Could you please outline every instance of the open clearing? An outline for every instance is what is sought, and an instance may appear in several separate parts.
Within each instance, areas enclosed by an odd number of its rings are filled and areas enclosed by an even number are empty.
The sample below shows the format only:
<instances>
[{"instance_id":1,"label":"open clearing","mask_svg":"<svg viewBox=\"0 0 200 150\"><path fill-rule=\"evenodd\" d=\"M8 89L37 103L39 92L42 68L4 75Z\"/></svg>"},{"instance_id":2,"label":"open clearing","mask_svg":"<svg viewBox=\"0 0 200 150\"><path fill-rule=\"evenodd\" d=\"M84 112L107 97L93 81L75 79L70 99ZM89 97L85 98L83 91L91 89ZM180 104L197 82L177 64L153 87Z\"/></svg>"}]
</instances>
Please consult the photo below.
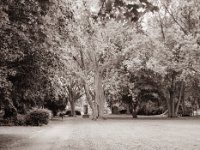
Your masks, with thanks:
<instances>
[{"instance_id":1,"label":"open clearing","mask_svg":"<svg viewBox=\"0 0 200 150\"><path fill-rule=\"evenodd\" d=\"M0 149L5 150L200 150L200 119L192 120L152 120L148 119L128 120L113 119L94 121L87 119L76 118L74 119L70 118L66 118L63 120L59 119L51 121L49 125L42 127L0 127Z\"/></svg>"}]
</instances>

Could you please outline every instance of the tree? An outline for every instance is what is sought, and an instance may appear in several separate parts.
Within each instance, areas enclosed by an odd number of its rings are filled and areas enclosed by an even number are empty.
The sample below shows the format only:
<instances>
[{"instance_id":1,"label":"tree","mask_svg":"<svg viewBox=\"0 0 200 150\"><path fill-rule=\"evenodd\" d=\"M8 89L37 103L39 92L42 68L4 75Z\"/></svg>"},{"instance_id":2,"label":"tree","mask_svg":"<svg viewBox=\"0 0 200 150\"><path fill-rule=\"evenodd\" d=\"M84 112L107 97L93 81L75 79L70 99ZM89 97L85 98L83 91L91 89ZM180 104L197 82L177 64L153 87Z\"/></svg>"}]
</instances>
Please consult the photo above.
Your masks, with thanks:
<instances>
[{"instance_id":1,"label":"tree","mask_svg":"<svg viewBox=\"0 0 200 150\"><path fill-rule=\"evenodd\" d=\"M67 32L61 32L67 28L68 23L72 18L72 13L65 1L55 2L49 0L43 1L36 0L32 1L28 0L24 1L23 0L19 1L4 0L0 2L0 16L1 20L0 27L0 53L1 57L0 68L2 78L1 85L2 96L2 100L5 110L5 116L7 116L7 112L11 110L17 112L21 104L31 104L30 99L35 103L35 99L42 100L44 97L44 91L48 89L48 84L59 70L63 70L61 68L60 62L55 52L60 45L65 41L63 37L67 36Z\"/></svg>"},{"instance_id":2,"label":"tree","mask_svg":"<svg viewBox=\"0 0 200 150\"><path fill-rule=\"evenodd\" d=\"M99 117L103 117L104 110L105 98L103 86L103 79L105 70L119 63L123 59L124 55L121 51L122 48L117 45L117 41L112 42L112 40L121 40L119 39L112 39L114 34L113 32L116 32L116 30L109 31L114 22L117 23L117 16L113 17L116 18L108 24L102 20L107 19L102 15L105 11L107 14L107 9L110 1L101 1L99 6L101 6L96 10L100 13L95 14L95 13L91 14L90 10L87 9L88 5L83 1L79 1L79 7L76 7L77 13L74 14L76 22L79 22L73 25L74 31L71 37L73 44L69 44L70 50L68 48L68 54L72 55L71 56L72 63L69 64L77 63L73 67L73 69L71 68L76 75L82 78L87 99L93 111L93 118L95 119ZM120 9L120 7L127 11L127 14L134 6L127 5L127 3L123 2L123 6L119 6L117 0L112 4L115 4L112 9L116 14L117 10L114 9ZM145 9L150 11L150 3L145 3ZM141 15L137 14L133 12L134 16L139 18ZM91 18L100 18L95 21ZM141 7L140 5L136 5L138 6L135 10ZM120 16L125 16L122 12ZM123 22L119 25L123 27ZM71 58L67 58L68 62ZM92 76L95 79L91 79Z\"/></svg>"},{"instance_id":3,"label":"tree","mask_svg":"<svg viewBox=\"0 0 200 150\"><path fill-rule=\"evenodd\" d=\"M60 81L64 88L65 88L66 94L68 98L68 100L70 104L71 112L71 116L74 117L76 116L75 109L75 103L84 95L83 88L81 80L76 78L77 77L73 77L73 76L69 74L71 73L65 75L65 78L60 78Z\"/></svg>"},{"instance_id":4,"label":"tree","mask_svg":"<svg viewBox=\"0 0 200 150\"><path fill-rule=\"evenodd\" d=\"M161 2L160 11L152 20L154 20L154 25L153 29L147 30L147 34L155 41L156 49L154 55L157 56L152 58L149 63L152 69L161 73L165 76L165 82L163 82L164 86L163 87L165 95L168 105L168 113L169 117L173 117L177 116L178 110L183 97L184 92L185 78L188 74L192 74L198 70L194 69L199 62L194 55L199 55L198 48L199 50L198 37L199 36L198 29L198 25L199 23L197 14L199 6L196 0L190 2L186 1L180 2L175 1L171 1ZM176 90L177 84L179 81L181 86L180 86L178 94ZM158 31L158 25L161 28Z\"/></svg>"},{"instance_id":5,"label":"tree","mask_svg":"<svg viewBox=\"0 0 200 150\"><path fill-rule=\"evenodd\" d=\"M130 107L134 117L136 117L137 113L139 109L140 103L143 103L143 101L147 101L145 97L141 98L141 96L146 94L149 97L155 95L159 95L159 97L163 97L161 91L157 89L160 87L161 78L160 74L155 72L151 69L149 69L149 60L151 60L153 56L153 52L155 48L154 44L149 37L142 32L138 32L137 30L133 32L129 36L125 36L129 41L123 41L123 47L126 47L121 51L125 51L125 58L122 62L118 68L113 68L113 69L105 82L110 84L106 87L109 96L109 100L112 103L118 102L121 98L122 101L127 99L127 101ZM130 31L126 29L127 32L131 33Z\"/></svg>"}]
</instances>

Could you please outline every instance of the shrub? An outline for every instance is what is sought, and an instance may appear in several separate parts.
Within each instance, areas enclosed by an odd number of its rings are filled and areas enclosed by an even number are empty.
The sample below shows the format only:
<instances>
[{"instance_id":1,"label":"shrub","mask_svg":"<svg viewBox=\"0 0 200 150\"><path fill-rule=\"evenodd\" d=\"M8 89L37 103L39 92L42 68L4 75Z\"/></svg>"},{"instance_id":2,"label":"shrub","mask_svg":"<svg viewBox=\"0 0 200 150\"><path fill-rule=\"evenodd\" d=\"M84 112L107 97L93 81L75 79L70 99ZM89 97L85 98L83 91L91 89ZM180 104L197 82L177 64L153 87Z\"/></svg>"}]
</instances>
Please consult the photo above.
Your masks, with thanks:
<instances>
[{"instance_id":1,"label":"shrub","mask_svg":"<svg viewBox=\"0 0 200 150\"><path fill-rule=\"evenodd\" d=\"M48 124L49 120L51 117L51 112L49 110L45 109L37 109L30 111L27 115L26 120L26 124L29 125L36 126L40 126L46 124Z\"/></svg>"},{"instance_id":2,"label":"shrub","mask_svg":"<svg viewBox=\"0 0 200 150\"><path fill-rule=\"evenodd\" d=\"M0 126L14 126L15 125L13 119L6 118L8 119L0 119Z\"/></svg>"},{"instance_id":3,"label":"shrub","mask_svg":"<svg viewBox=\"0 0 200 150\"><path fill-rule=\"evenodd\" d=\"M19 114L18 113L17 118L14 123L15 123L16 126L25 126L26 124L26 115L23 115Z\"/></svg>"}]
</instances>

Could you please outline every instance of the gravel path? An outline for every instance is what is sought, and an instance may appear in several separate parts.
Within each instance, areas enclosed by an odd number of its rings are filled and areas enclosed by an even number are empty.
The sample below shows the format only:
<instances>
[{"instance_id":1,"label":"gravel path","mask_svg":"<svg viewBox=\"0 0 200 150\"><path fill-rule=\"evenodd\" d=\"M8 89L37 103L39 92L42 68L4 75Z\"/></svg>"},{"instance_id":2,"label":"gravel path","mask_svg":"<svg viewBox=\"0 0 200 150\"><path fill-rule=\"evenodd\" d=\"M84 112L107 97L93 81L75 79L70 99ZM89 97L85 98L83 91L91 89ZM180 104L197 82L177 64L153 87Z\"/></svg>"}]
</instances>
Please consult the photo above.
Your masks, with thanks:
<instances>
[{"instance_id":1,"label":"gravel path","mask_svg":"<svg viewBox=\"0 0 200 150\"><path fill-rule=\"evenodd\" d=\"M88 119L75 118L75 119L70 118L66 118L62 121L63 120L52 121L49 126L39 127L0 127L0 149L5 150L200 150L200 120L106 120L92 121Z\"/></svg>"}]
</instances>

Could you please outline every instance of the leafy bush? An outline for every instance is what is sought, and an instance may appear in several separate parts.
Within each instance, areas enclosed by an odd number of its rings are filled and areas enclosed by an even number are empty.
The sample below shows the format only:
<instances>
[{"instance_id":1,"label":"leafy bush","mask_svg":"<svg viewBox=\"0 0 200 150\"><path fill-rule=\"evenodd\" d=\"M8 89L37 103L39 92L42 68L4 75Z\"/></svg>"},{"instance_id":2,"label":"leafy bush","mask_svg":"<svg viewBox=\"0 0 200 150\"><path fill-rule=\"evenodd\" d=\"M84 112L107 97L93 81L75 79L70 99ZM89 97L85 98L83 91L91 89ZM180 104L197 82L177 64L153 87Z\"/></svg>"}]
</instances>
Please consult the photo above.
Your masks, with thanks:
<instances>
[{"instance_id":1,"label":"leafy bush","mask_svg":"<svg viewBox=\"0 0 200 150\"><path fill-rule=\"evenodd\" d=\"M27 115L26 119L26 123L27 125L38 126L46 124L48 124L49 120L51 117L51 112L49 110L45 109L37 109L30 111Z\"/></svg>"},{"instance_id":2,"label":"leafy bush","mask_svg":"<svg viewBox=\"0 0 200 150\"><path fill-rule=\"evenodd\" d=\"M14 126L15 125L13 119L0 119L0 126Z\"/></svg>"},{"instance_id":3,"label":"leafy bush","mask_svg":"<svg viewBox=\"0 0 200 150\"><path fill-rule=\"evenodd\" d=\"M23 115L19 114L18 113L17 118L14 122L16 126L25 126L26 124L27 119L26 121L27 118L26 115Z\"/></svg>"}]
</instances>

